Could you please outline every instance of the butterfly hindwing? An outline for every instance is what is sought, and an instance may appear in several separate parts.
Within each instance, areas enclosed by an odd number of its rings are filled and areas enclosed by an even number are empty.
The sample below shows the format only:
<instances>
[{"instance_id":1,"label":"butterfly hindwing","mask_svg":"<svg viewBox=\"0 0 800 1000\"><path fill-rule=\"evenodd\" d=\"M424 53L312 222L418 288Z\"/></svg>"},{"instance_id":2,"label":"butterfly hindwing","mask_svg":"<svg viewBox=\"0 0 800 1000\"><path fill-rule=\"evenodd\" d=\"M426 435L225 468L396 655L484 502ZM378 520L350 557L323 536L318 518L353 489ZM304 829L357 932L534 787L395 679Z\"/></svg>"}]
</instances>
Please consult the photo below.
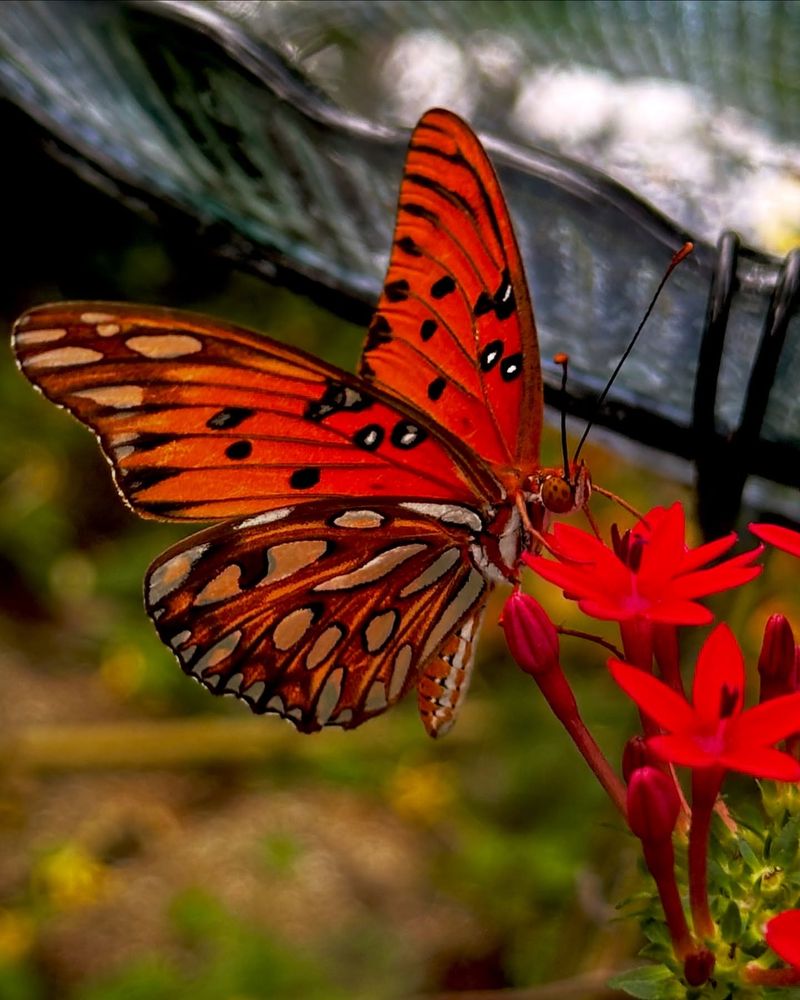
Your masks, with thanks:
<instances>
[{"instance_id":1,"label":"butterfly hindwing","mask_svg":"<svg viewBox=\"0 0 800 1000\"><path fill-rule=\"evenodd\" d=\"M505 202L491 163L470 127L449 111L431 110L422 117L411 138L399 198L397 222L384 289L366 341L361 371L365 377L402 395L468 445L484 460L498 469L513 467L530 474L538 462L542 414L541 376L536 332L525 276Z\"/></svg>"},{"instance_id":2,"label":"butterfly hindwing","mask_svg":"<svg viewBox=\"0 0 800 1000\"><path fill-rule=\"evenodd\" d=\"M348 504L326 501L277 510L214 527L183 541L159 558L149 570L145 588L147 608L162 639L173 649L182 667L216 694L230 693L245 700L255 712L276 712L307 732L329 724L352 728L389 707L418 682L421 669L429 663L439 686L426 686L424 722L432 734L452 721L470 664L475 617L482 607L490 584L473 562L472 549L483 526L478 512L455 504L358 501Z\"/></svg>"},{"instance_id":3,"label":"butterfly hindwing","mask_svg":"<svg viewBox=\"0 0 800 1000\"><path fill-rule=\"evenodd\" d=\"M36 308L21 318L14 330L14 348L23 373L53 401L65 407L95 431L115 473L116 484L130 505L140 514L178 520L209 520L236 517L330 496L367 495L466 501L495 489L492 478L457 440L448 440L427 417L365 381L269 339L210 319L165 309L113 304L66 303Z\"/></svg>"}]
</instances>

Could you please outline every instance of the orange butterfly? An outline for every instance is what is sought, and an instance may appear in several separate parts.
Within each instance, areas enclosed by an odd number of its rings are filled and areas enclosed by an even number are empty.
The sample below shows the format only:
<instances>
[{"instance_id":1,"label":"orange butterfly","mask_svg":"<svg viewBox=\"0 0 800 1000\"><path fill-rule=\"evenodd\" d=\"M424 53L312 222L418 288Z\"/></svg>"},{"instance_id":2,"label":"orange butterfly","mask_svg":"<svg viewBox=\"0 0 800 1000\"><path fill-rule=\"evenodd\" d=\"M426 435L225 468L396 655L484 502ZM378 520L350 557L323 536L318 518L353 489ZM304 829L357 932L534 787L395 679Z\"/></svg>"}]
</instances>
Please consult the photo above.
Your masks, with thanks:
<instances>
[{"instance_id":1,"label":"orange butterfly","mask_svg":"<svg viewBox=\"0 0 800 1000\"><path fill-rule=\"evenodd\" d=\"M182 667L216 694L233 693L258 713L276 712L306 732L331 724L351 728L382 712L416 686L421 719L432 737L449 729L468 684L476 636L488 592L495 581L516 581L520 555L530 543L529 527L542 528L548 509L563 512L586 505L591 488L586 470L542 470L538 464L542 415L542 386L535 324L518 249L496 176L477 138L465 123L447 111L426 112L412 135L400 191L397 223L386 283L368 334L358 377L263 337L205 318L163 309L100 303L68 303L34 308L16 323L13 343L21 370L50 400L65 407L95 431L124 499L138 514L166 519L222 522L174 546L151 565L145 583L146 607L162 640L173 649Z\"/></svg>"}]
</instances>

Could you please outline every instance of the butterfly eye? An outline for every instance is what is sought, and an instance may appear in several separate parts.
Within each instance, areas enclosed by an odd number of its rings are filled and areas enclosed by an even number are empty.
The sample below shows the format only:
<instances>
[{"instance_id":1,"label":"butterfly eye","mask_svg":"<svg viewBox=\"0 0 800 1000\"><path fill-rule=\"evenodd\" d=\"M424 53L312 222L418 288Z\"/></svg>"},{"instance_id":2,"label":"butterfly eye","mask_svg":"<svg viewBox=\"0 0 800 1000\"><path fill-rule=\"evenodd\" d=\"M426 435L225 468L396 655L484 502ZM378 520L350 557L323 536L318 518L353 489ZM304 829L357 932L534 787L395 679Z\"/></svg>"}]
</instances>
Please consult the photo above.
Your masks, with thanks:
<instances>
[{"instance_id":1,"label":"butterfly eye","mask_svg":"<svg viewBox=\"0 0 800 1000\"><path fill-rule=\"evenodd\" d=\"M541 500L546 509L553 513L560 514L568 513L575 509L576 501L574 488L563 476L551 475L546 477L541 487Z\"/></svg>"}]
</instances>

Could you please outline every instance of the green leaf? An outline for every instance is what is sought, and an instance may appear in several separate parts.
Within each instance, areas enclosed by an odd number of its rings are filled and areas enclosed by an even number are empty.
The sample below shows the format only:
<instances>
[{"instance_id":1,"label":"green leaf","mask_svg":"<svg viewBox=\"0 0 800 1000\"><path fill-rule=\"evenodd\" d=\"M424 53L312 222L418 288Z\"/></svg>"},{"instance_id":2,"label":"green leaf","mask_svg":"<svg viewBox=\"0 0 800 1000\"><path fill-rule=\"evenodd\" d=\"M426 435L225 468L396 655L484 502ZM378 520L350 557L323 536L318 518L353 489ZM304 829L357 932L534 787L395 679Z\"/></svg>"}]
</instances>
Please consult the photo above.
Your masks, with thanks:
<instances>
[{"instance_id":1,"label":"green leaf","mask_svg":"<svg viewBox=\"0 0 800 1000\"><path fill-rule=\"evenodd\" d=\"M749 869L754 872L762 867L762 861L756 855L751 847L744 838L739 837L737 840L737 845L743 860Z\"/></svg>"},{"instance_id":2,"label":"green leaf","mask_svg":"<svg viewBox=\"0 0 800 1000\"><path fill-rule=\"evenodd\" d=\"M672 972L663 964L653 966L645 966L625 971L609 980L608 986L613 989L619 989L631 996L644 1000L668 1000L679 995L674 988L678 985Z\"/></svg>"},{"instance_id":3,"label":"green leaf","mask_svg":"<svg viewBox=\"0 0 800 1000\"><path fill-rule=\"evenodd\" d=\"M741 934L742 928L742 922L739 907L736 902L730 901L720 920L720 929L723 939L727 942L733 942L738 940Z\"/></svg>"}]
</instances>

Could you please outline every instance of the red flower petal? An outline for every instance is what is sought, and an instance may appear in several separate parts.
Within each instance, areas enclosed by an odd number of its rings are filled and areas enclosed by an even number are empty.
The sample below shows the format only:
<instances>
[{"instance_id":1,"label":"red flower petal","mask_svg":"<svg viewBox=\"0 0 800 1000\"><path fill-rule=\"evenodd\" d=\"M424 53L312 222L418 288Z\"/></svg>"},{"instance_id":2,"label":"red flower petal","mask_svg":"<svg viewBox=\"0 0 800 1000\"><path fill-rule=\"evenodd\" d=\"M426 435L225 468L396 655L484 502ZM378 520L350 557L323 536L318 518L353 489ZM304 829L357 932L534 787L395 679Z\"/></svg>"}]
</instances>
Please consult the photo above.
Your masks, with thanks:
<instances>
[{"instance_id":1,"label":"red flower petal","mask_svg":"<svg viewBox=\"0 0 800 1000\"><path fill-rule=\"evenodd\" d=\"M728 535L693 549L689 549L685 554L681 569L684 573L692 571L720 556L730 549L736 543L737 537L736 532L732 532Z\"/></svg>"},{"instance_id":2,"label":"red flower petal","mask_svg":"<svg viewBox=\"0 0 800 1000\"><path fill-rule=\"evenodd\" d=\"M773 780L794 782L800 780L800 762L786 753L772 748L764 747L743 747L739 750L726 751L717 758L720 765L729 770L736 770L742 773Z\"/></svg>"},{"instance_id":3,"label":"red flower petal","mask_svg":"<svg viewBox=\"0 0 800 1000\"><path fill-rule=\"evenodd\" d=\"M725 717L730 718L741 714L745 679L745 668L742 653L728 625L720 624L709 635L699 653L694 677L692 697L695 712L703 727L712 731L716 729L723 711ZM768 740L759 742L773 742Z\"/></svg>"},{"instance_id":4,"label":"red flower petal","mask_svg":"<svg viewBox=\"0 0 800 1000\"><path fill-rule=\"evenodd\" d=\"M748 526L752 533L762 540L774 546L795 556L800 557L800 532L778 525L752 523Z\"/></svg>"},{"instance_id":5,"label":"red flower petal","mask_svg":"<svg viewBox=\"0 0 800 1000\"><path fill-rule=\"evenodd\" d=\"M731 722L728 734L732 745L762 746L775 743L800 730L800 692L777 697L753 707Z\"/></svg>"},{"instance_id":6,"label":"red flower petal","mask_svg":"<svg viewBox=\"0 0 800 1000\"><path fill-rule=\"evenodd\" d=\"M720 761L718 755L710 753L697 743L691 735L679 734L661 734L647 739L647 748L659 759L676 764L695 768L712 767L720 767Z\"/></svg>"},{"instance_id":7,"label":"red flower petal","mask_svg":"<svg viewBox=\"0 0 800 1000\"><path fill-rule=\"evenodd\" d=\"M709 624L713 619L713 614L703 606L690 601L669 600L661 602L649 611L647 617L652 621L664 624L683 625L702 625Z\"/></svg>"},{"instance_id":8,"label":"red flower petal","mask_svg":"<svg viewBox=\"0 0 800 1000\"><path fill-rule=\"evenodd\" d=\"M614 658L608 660L609 669L616 682L637 704L648 716L661 726L670 730L690 730L694 727L695 718L691 707L684 698L659 680L639 669Z\"/></svg>"},{"instance_id":9,"label":"red flower petal","mask_svg":"<svg viewBox=\"0 0 800 1000\"><path fill-rule=\"evenodd\" d=\"M769 947L788 963L793 966L800 967L800 908L782 912L771 919L765 927L765 939Z\"/></svg>"}]
</instances>

